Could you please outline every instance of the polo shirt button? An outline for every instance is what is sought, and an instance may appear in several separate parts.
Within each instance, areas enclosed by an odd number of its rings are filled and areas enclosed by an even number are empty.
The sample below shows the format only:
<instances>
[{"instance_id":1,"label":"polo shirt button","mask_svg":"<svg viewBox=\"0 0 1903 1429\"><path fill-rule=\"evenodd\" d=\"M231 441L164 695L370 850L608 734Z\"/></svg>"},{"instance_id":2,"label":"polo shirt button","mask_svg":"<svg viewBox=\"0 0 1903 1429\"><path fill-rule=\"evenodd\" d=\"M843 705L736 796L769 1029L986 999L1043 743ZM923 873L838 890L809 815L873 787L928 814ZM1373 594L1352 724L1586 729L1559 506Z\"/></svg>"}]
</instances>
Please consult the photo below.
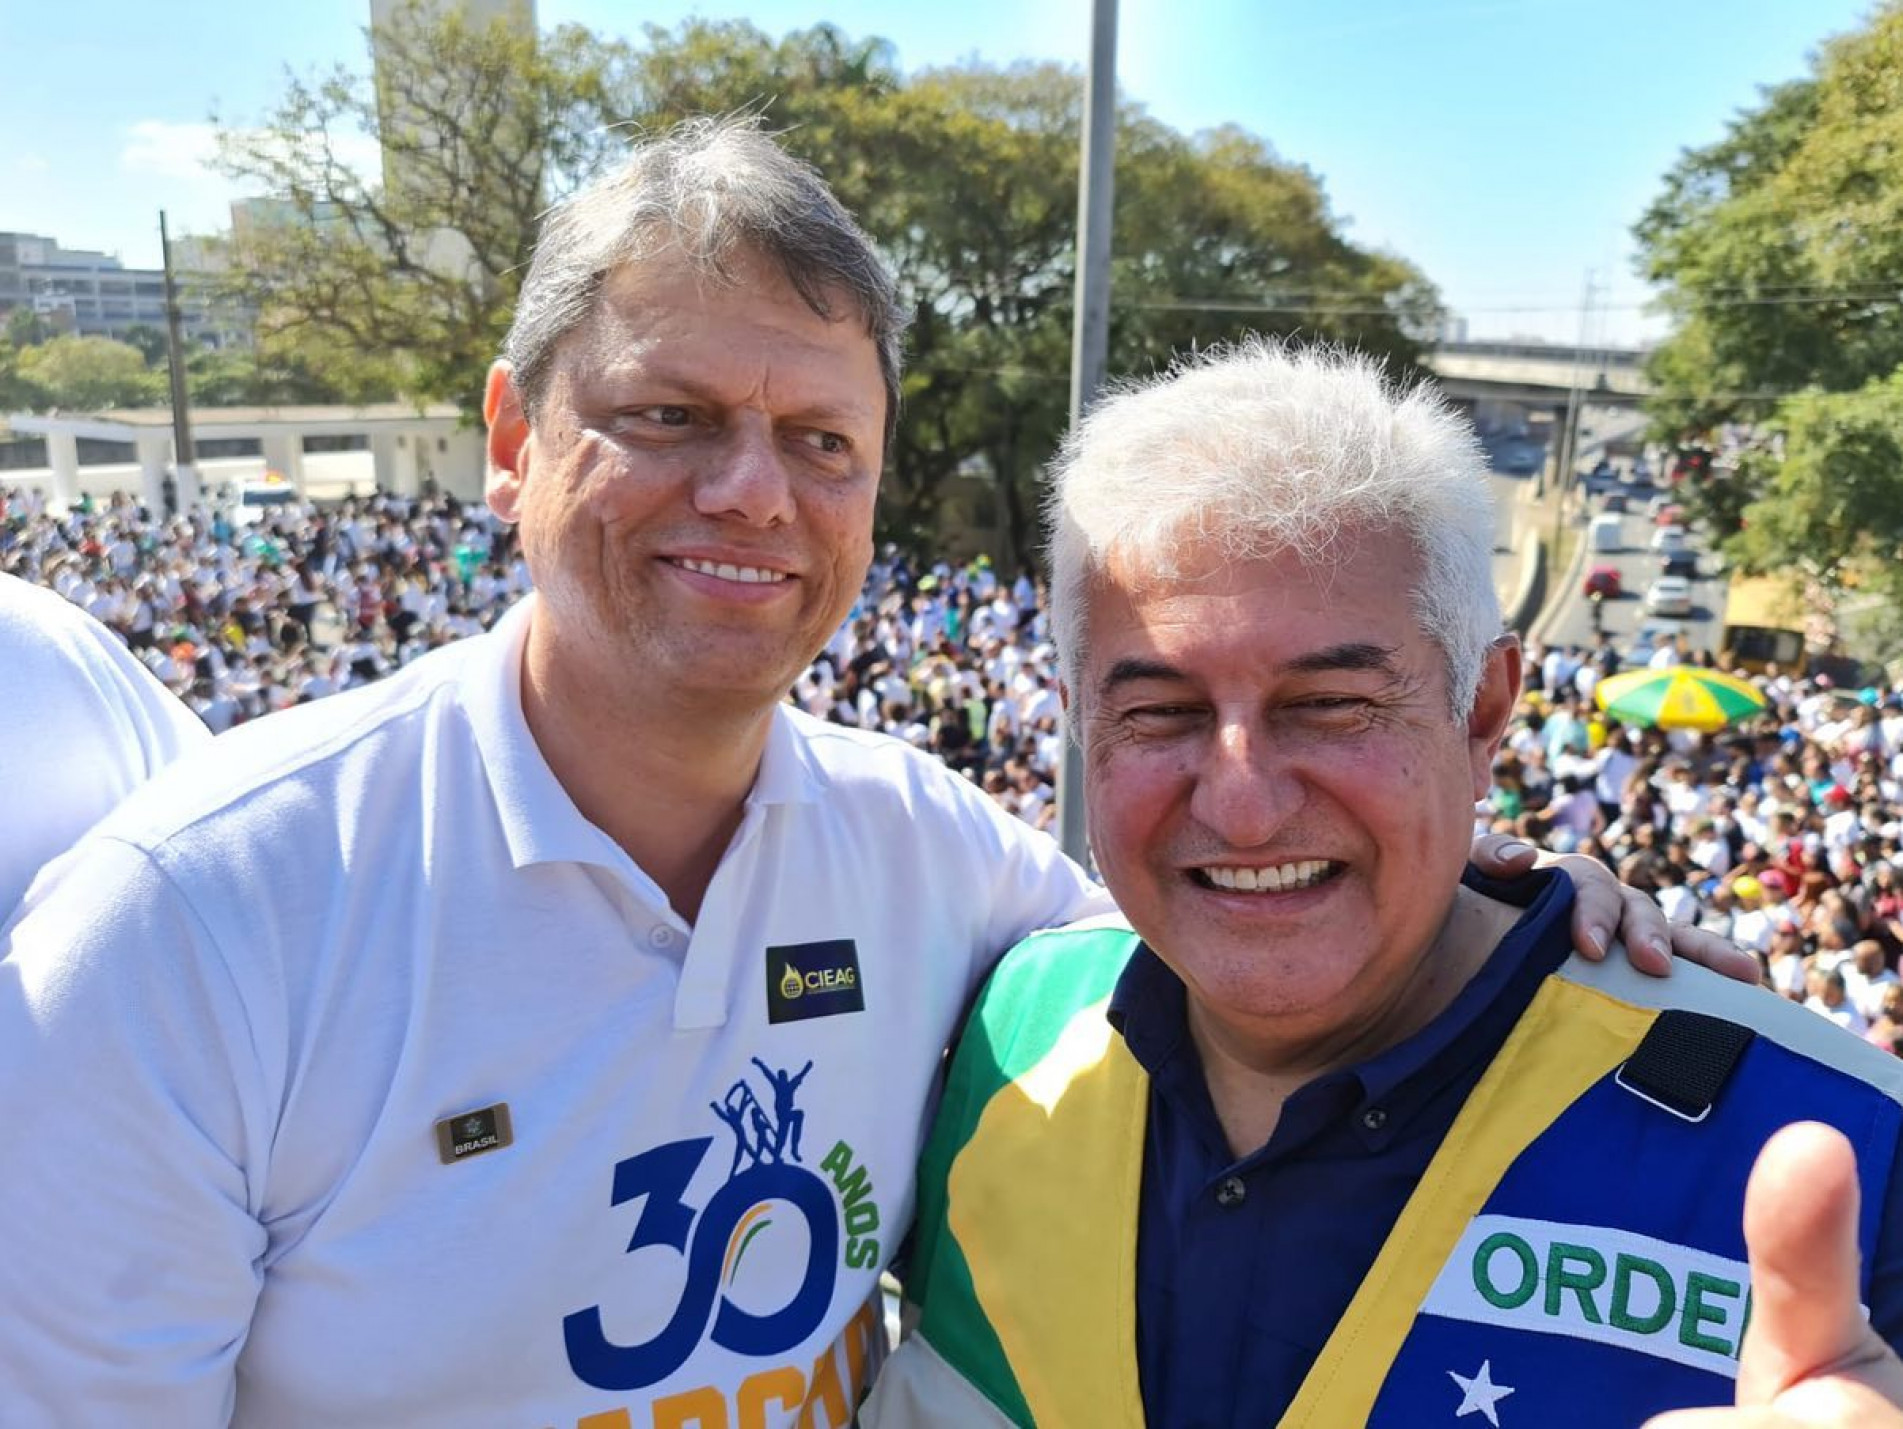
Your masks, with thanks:
<instances>
[{"instance_id":1,"label":"polo shirt button","mask_svg":"<svg viewBox=\"0 0 1903 1429\"><path fill-rule=\"evenodd\" d=\"M1215 1195L1218 1206L1228 1209L1242 1204L1246 1197L1246 1186L1241 1178L1234 1176L1226 1177L1218 1186Z\"/></svg>"},{"instance_id":2,"label":"polo shirt button","mask_svg":"<svg viewBox=\"0 0 1903 1429\"><path fill-rule=\"evenodd\" d=\"M664 925L656 925L650 930L649 939L652 946L658 949L664 949L669 947L675 942L675 934L672 929Z\"/></svg>"},{"instance_id":3,"label":"polo shirt button","mask_svg":"<svg viewBox=\"0 0 1903 1429\"><path fill-rule=\"evenodd\" d=\"M1363 1112L1360 1119L1363 1128L1371 1132L1376 1132L1384 1128L1388 1120L1388 1114L1382 1107L1370 1107Z\"/></svg>"}]
</instances>

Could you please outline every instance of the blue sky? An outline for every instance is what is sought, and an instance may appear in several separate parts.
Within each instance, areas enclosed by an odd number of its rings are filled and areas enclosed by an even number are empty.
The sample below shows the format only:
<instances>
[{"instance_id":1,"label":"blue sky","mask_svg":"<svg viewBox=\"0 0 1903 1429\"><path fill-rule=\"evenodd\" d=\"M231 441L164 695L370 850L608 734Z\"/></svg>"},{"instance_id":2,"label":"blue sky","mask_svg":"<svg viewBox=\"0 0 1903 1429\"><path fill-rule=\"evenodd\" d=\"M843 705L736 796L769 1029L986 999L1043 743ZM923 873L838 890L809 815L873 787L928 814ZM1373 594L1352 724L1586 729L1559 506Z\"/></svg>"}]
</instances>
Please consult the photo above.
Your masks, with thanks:
<instances>
[{"instance_id":1,"label":"blue sky","mask_svg":"<svg viewBox=\"0 0 1903 1429\"><path fill-rule=\"evenodd\" d=\"M1235 122L1317 173L1355 241L1400 252L1423 268L1479 337L1525 333L1568 341L1581 330L1580 302L1590 273L1597 290L1592 341L1633 342L1660 329L1640 311L1647 293L1632 271L1628 232L1681 148L1717 139L1730 115L1756 102L1759 86L1800 75L1818 42L1863 20L1869 0L1122 0L1118 75L1125 94L1180 130ZM221 228L230 189L202 168L213 113L227 123L253 122L268 112L285 73L361 61L368 0L297 0L278 7L237 0L0 1L8 83L0 87L0 229L39 232L140 265L157 264L157 209L167 208L175 232ZM642 21L669 26L685 17L746 18L773 34L827 20L853 35L892 39L905 70L968 59L1055 58L1081 65L1088 44L1090 0L754 0L750 2L539 0L542 25L576 20L604 33L626 33Z\"/></svg>"}]
</instances>

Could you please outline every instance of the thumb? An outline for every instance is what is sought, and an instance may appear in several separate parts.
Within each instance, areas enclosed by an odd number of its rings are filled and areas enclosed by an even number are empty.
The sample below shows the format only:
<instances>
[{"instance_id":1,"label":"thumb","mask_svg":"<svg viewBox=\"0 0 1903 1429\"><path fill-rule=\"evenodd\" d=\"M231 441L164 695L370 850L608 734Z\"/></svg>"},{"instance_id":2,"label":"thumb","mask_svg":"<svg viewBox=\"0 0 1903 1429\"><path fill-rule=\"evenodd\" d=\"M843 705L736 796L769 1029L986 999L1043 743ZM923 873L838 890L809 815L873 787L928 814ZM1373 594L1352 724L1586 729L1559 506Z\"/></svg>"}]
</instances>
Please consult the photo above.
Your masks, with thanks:
<instances>
[{"instance_id":1,"label":"thumb","mask_svg":"<svg viewBox=\"0 0 1903 1429\"><path fill-rule=\"evenodd\" d=\"M1747 1185L1743 1220L1752 1278L1751 1320L1740 1359L1737 1404L1766 1405L1791 1385L1844 1366L1869 1350L1873 1337L1860 1307L1858 1225L1860 1198L1854 1153L1841 1133L1817 1123L1796 1123L1777 1132L1760 1153Z\"/></svg>"}]
</instances>

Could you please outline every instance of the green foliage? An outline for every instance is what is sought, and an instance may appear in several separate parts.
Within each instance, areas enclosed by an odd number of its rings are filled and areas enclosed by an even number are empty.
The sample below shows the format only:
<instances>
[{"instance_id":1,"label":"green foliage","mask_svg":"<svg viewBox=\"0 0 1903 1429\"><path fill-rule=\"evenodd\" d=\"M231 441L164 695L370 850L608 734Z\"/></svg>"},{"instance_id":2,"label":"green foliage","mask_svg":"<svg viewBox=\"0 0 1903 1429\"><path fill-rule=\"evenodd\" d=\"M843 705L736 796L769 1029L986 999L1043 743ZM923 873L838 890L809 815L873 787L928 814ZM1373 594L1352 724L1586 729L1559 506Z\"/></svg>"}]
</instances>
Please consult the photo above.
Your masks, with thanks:
<instances>
[{"instance_id":1,"label":"green foliage","mask_svg":"<svg viewBox=\"0 0 1903 1429\"><path fill-rule=\"evenodd\" d=\"M1758 437L1733 474L1706 485L1699 500L1734 555L1754 569L1805 568L1830 585L1855 571L1859 580L1887 580L1903 548L1903 295L1895 276L1903 267L1903 6L1890 0L1864 26L1825 45L1810 76L1766 91L1761 105L1739 116L1719 144L1684 154L1637 230L1646 274L1662 284L1675 329L1649 363L1660 394L1650 405L1655 434L1671 439L1747 422Z\"/></svg>"},{"instance_id":2,"label":"green foliage","mask_svg":"<svg viewBox=\"0 0 1903 1429\"><path fill-rule=\"evenodd\" d=\"M9 340L0 339L0 414L25 410L35 405L38 395L20 372L20 349Z\"/></svg>"},{"instance_id":3,"label":"green foliage","mask_svg":"<svg viewBox=\"0 0 1903 1429\"><path fill-rule=\"evenodd\" d=\"M1785 452L1780 461L1768 452L1755 456L1746 483L1762 492L1743 512L1743 528L1732 547L1749 568L1764 569L1799 564L1828 585L1838 585L1851 569L1860 582L1865 573L1894 566L1894 557L1903 547L1903 370L1846 393L1809 392L1781 402L1777 418Z\"/></svg>"},{"instance_id":4,"label":"green foliage","mask_svg":"<svg viewBox=\"0 0 1903 1429\"><path fill-rule=\"evenodd\" d=\"M903 415L881 495L881 536L936 550L955 528L1009 562L1029 564L1038 543L1039 476L1068 423L1082 77L1058 65L960 66L901 76L890 44L819 25L774 39L749 23L690 21L671 31L649 26L636 46L606 42L575 26L542 38L409 12L384 50L375 83L343 73L292 84L261 138L225 135L226 170L263 183L280 199L279 218L241 230L231 249L231 294L260 312L261 353L327 376L475 406L483 374L504 333L539 211L611 160L625 130L651 130L695 114L753 112L825 176L890 259L911 318ZM1342 236L1316 177L1235 128L1188 138L1129 106L1120 117L1113 274L1111 374L1154 371L1182 351L1258 331L1348 342L1384 356L1409 376L1439 305L1430 284L1401 258L1358 250ZM400 152L380 176L357 173L341 158L351 137L396 142ZM439 262L446 240L460 262Z\"/></svg>"},{"instance_id":5,"label":"green foliage","mask_svg":"<svg viewBox=\"0 0 1903 1429\"><path fill-rule=\"evenodd\" d=\"M149 405L160 398L164 378L148 369L138 348L103 337L63 336L19 352L18 375L33 393L35 406L72 412L92 412Z\"/></svg>"},{"instance_id":6,"label":"green foliage","mask_svg":"<svg viewBox=\"0 0 1903 1429\"><path fill-rule=\"evenodd\" d=\"M262 126L223 130L219 165L228 175L263 185L272 199L251 209L231 240L224 277L211 280L219 296L257 312L259 350L293 370L325 374L343 400L373 400L398 392L479 409L482 375L500 344L540 215L547 202L596 169L620 141L607 126L624 113L623 50L571 25L538 40L518 18L479 23L414 2L381 31L375 76L338 70L320 78L288 77L284 101ZM381 169L366 172L365 155L381 151Z\"/></svg>"},{"instance_id":7,"label":"green foliage","mask_svg":"<svg viewBox=\"0 0 1903 1429\"><path fill-rule=\"evenodd\" d=\"M166 331L146 324L137 324L128 329L120 339L138 350L149 368L163 369L167 363L169 342Z\"/></svg>"},{"instance_id":8,"label":"green foliage","mask_svg":"<svg viewBox=\"0 0 1903 1429\"><path fill-rule=\"evenodd\" d=\"M55 331L45 318L28 307L20 306L7 311L4 329L4 340L10 347L21 348L46 342L56 335Z\"/></svg>"}]
</instances>

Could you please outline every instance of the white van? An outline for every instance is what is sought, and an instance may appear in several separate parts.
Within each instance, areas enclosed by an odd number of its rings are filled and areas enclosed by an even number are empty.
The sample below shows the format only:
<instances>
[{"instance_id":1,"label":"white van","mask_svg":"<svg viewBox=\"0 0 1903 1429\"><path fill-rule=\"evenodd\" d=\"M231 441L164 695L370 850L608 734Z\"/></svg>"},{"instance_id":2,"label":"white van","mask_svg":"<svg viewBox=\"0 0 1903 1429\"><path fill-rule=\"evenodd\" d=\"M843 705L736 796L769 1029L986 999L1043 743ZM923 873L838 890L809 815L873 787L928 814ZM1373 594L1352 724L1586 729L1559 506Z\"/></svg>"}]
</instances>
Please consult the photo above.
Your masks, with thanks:
<instances>
[{"instance_id":1,"label":"white van","mask_svg":"<svg viewBox=\"0 0 1903 1429\"><path fill-rule=\"evenodd\" d=\"M294 484L283 474L267 470L261 477L247 477L239 480L227 515L234 526L244 526L258 522L275 509L296 504L299 498Z\"/></svg>"},{"instance_id":2,"label":"white van","mask_svg":"<svg viewBox=\"0 0 1903 1429\"><path fill-rule=\"evenodd\" d=\"M1616 513L1603 513L1594 517L1589 528L1589 548L1595 552L1618 552L1624 548L1623 517Z\"/></svg>"}]
</instances>

